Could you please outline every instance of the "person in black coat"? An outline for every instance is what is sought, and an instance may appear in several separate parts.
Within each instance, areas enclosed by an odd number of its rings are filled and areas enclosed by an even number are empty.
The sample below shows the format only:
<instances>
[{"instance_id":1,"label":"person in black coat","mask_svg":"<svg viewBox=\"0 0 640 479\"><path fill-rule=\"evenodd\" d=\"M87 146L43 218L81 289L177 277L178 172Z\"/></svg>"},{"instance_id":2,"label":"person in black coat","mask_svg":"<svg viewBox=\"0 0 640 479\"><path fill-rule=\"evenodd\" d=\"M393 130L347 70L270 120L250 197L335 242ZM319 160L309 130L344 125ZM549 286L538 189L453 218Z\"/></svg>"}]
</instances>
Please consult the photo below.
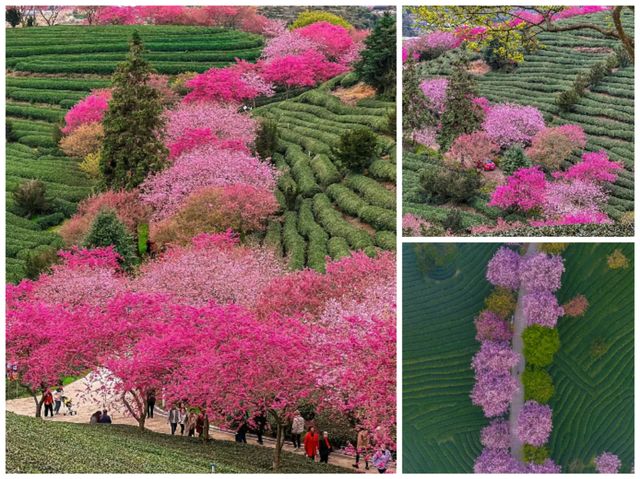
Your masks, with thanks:
<instances>
[{"instance_id":1,"label":"person in black coat","mask_svg":"<svg viewBox=\"0 0 640 479\"><path fill-rule=\"evenodd\" d=\"M333 450L328 437L328 432L324 431L322 437L319 442L319 447L320 463L328 464L329 455Z\"/></svg>"}]
</instances>

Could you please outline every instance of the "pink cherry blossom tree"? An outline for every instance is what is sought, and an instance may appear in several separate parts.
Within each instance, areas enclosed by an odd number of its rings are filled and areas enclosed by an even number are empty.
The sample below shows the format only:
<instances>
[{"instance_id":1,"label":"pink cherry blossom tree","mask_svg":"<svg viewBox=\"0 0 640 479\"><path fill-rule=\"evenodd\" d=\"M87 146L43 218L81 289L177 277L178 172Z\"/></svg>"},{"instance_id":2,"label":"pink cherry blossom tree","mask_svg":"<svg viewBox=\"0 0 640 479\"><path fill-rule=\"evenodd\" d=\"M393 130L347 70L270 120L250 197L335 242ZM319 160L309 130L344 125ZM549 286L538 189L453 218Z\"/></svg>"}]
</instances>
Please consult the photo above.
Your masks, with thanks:
<instances>
[{"instance_id":1,"label":"pink cherry blossom tree","mask_svg":"<svg viewBox=\"0 0 640 479\"><path fill-rule=\"evenodd\" d=\"M553 292L557 290L561 287L561 277L565 270L563 257L559 255L548 255L544 252L524 257L519 268L519 280L528 292Z\"/></svg>"}]
</instances>

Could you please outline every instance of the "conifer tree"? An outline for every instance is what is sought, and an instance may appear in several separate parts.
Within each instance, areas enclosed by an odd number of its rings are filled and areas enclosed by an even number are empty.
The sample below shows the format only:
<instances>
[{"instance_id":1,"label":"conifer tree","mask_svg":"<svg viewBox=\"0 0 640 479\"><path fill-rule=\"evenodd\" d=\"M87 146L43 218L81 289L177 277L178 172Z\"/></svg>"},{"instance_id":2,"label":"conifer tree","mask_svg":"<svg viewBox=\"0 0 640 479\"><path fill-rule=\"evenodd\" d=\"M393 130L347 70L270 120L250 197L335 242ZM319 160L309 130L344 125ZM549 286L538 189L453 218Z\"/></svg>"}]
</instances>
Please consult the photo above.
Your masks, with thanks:
<instances>
[{"instance_id":1,"label":"conifer tree","mask_svg":"<svg viewBox=\"0 0 640 479\"><path fill-rule=\"evenodd\" d=\"M360 60L355 66L356 71L362 80L376 89L378 93L387 96L393 96L396 84L396 24L395 17L386 13L376 24L372 32L365 41L366 48L362 51Z\"/></svg>"},{"instance_id":2,"label":"conifer tree","mask_svg":"<svg viewBox=\"0 0 640 479\"><path fill-rule=\"evenodd\" d=\"M155 71L142 56L144 49L139 33L134 32L130 42L130 49L126 61L118 65L112 79L113 95L103 121L105 135L101 157L101 169L105 186L115 189L131 189L140 184L148 174L162 169L166 162L167 151L158 133L162 131L163 124L162 113L163 109L160 94L148 84L149 76Z\"/></svg>"},{"instance_id":3,"label":"conifer tree","mask_svg":"<svg viewBox=\"0 0 640 479\"><path fill-rule=\"evenodd\" d=\"M454 65L453 72L450 78L446 94L446 106L441 118L441 130L438 137L438 141L443 151L447 151L456 138L463 134L471 133L479 128L481 121L481 111L473 102L473 98L477 97L477 88L475 80L467 70L465 62L459 62Z\"/></svg>"}]
</instances>

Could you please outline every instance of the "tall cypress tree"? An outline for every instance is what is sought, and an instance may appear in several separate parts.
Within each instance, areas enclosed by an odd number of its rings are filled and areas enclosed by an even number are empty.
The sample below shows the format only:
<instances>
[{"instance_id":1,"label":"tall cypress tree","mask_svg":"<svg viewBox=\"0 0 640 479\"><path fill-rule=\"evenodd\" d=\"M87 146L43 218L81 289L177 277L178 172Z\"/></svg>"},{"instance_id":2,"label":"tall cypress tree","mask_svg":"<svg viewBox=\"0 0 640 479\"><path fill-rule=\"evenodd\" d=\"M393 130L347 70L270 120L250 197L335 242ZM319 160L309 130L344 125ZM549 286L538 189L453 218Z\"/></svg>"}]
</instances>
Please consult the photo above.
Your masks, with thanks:
<instances>
[{"instance_id":1,"label":"tall cypress tree","mask_svg":"<svg viewBox=\"0 0 640 479\"><path fill-rule=\"evenodd\" d=\"M479 109L472 101L477 95L477 88L476 83L472 76L466 69L466 62L460 61L453 66L453 71L449 81L446 93L446 106L441 118L441 130L438 139L438 141L443 151L447 151L456 138L461 135L473 132L480 126L481 120L481 113Z\"/></svg>"},{"instance_id":2,"label":"tall cypress tree","mask_svg":"<svg viewBox=\"0 0 640 479\"><path fill-rule=\"evenodd\" d=\"M162 114L163 109L159 93L147 84L150 74L154 72L148 62L143 59L144 46L138 33L134 32L131 38L129 53L125 62L118 65L112 79L113 95L103 121L105 134L100 165L105 186L115 189L131 189L140 184L149 173L160 170L166 164L167 150L158 134L164 125Z\"/></svg>"},{"instance_id":3,"label":"tall cypress tree","mask_svg":"<svg viewBox=\"0 0 640 479\"><path fill-rule=\"evenodd\" d=\"M355 66L356 71L364 82L372 86L381 94L391 96L394 94L396 83L396 22L395 17L387 13L376 23L372 32L365 41L366 48L362 51L360 60Z\"/></svg>"}]
</instances>

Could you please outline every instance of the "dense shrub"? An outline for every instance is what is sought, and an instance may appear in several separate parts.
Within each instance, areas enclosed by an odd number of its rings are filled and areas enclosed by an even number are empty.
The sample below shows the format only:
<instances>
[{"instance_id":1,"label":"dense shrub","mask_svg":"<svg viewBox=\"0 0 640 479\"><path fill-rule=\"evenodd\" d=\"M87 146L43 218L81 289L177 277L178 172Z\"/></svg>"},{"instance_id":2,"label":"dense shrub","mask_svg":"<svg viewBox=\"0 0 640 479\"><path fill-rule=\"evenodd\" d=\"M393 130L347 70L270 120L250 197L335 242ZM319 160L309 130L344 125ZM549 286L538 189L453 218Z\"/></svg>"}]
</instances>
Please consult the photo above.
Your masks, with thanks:
<instances>
[{"instance_id":1,"label":"dense shrub","mask_svg":"<svg viewBox=\"0 0 640 479\"><path fill-rule=\"evenodd\" d=\"M569 245L568 243L543 243L539 245L540 252L541 251L551 255L559 255L563 253Z\"/></svg>"},{"instance_id":2,"label":"dense shrub","mask_svg":"<svg viewBox=\"0 0 640 479\"><path fill-rule=\"evenodd\" d=\"M555 172L553 176L556 178L563 178L569 180L578 180L597 183L614 183L618 176L617 171L623 168L622 162L610 161L608 155L603 149L597 152L587 152L582 155L582 161L573 165L564 172Z\"/></svg>"},{"instance_id":3,"label":"dense shrub","mask_svg":"<svg viewBox=\"0 0 640 479\"><path fill-rule=\"evenodd\" d=\"M84 247L89 248L107 247L113 245L116 252L120 255L119 262L123 269L128 270L132 267L137 260L135 249L134 239L127 231L124 226L119 220L114 211L104 210L97 215L90 228L84 240Z\"/></svg>"},{"instance_id":4,"label":"dense shrub","mask_svg":"<svg viewBox=\"0 0 640 479\"><path fill-rule=\"evenodd\" d=\"M88 155L97 153L101 148L104 137L104 130L101 123L94 123L82 124L61 140L59 145L61 150L68 156L84 158Z\"/></svg>"},{"instance_id":5,"label":"dense shrub","mask_svg":"<svg viewBox=\"0 0 640 479\"><path fill-rule=\"evenodd\" d=\"M469 134L464 134L455 139L450 149L445 155L445 159L454 165L467 169L479 168L486 160L494 160L500 149L497 144L490 140L486 133L481 131L477 131Z\"/></svg>"},{"instance_id":6,"label":"dense shrub","mask_svg":"<svg viewBox=\"0 0 640 479\"><path fill-rule=\"evenodd\" d=\"M535 163L543 165L548 170L555 170L559 169L564 161L568 159L573 151L586 147L586 137L582 128L577 125L563 125L563 126L547 128L541 130L533 137L531 145L526 151L528 157Z\"/></svg>"},{"instance_id":7,"label":"dense shrub","mask_svg":"<svg viewBox=\"0 0 640 479\"><path fill-rule=\"evenodd\" d=\"M68 135L81 125L89 123L101 122L105 114L109 107L109 102L111 95L108 91L101 91L93 94L80 101L65 114L65 125L61 132Z\"/></svg>"},{"instance_id":8,"label":"dense shrub","mask_svg":"<svg viewBox=\"0 0 640 479\"><path fill-rule=\"evenodd\" d=\"M186 85L188 81L189 81L199 74L195 72L184 72L175 76L173 80L170 83L171 88L179 95L186 95L190 90Z\"/></svg>"},{"instance_id":9,"label":"dense shrub","mask_svg":"<svg viewBox=\"0 0 640 479\"><path fill-rule=\"evenodd\" d=\"M188 244L194 236L200 233L213 233L222 232L231 229L243 236L250 232L262 230L266 227L266 222L278 209L278 204L272 191L240 183L222 187L205 188L196 191L185 200L184 204L176 214L157 224L152 224L151 235L151 240L161 246L169 243Z\"/></svg>"},{"instance_id":10,"label":"dense shrub","mask_svg":"<svg viewBox=\"0 0 640 479\"><path fill-rule=\"evenodd\" d=\"M459 233L464 230L463 220L461 211L457 209L451 209L447 211L445 218L442 221L442 226L446 232L453 233Z\"/></svg>"},{"instance_id":11,"label":"dense shrub","mask_svg":"<svg viewBox=\"0 0 640 479\"><path fill-rule=\"evenodd\" d=\"M580 94L578 92L575 88L571 88L562 92L556 97L555 102L558 107L561 111L566 112L571 111L580 98Z\"/></svg>"},{"instance_id":12,"label":"dense shrub","mask_svg":"<svg viewBox=\"0 0 640 479\"><path fill-rule=\"evenodd\" d=\"M542 369L536 368L527 368L522 375L522 381L524 388L525 396L525 400L533 400L539 403L547 404L554 393L554 388L552 379L548 372Z\"/></svg>"},{"instance_id":13,"label":"dense shrub","mask_svg":"<svg viewBox=\"0 0 640 479\"><path fill-rule=\"evenodd\" d=\"M47 191L46 184L38 180L27 180L19 185L12 193L12 197L14 201L17 213L28 217L49 211L50 206L50 201L47 196Z\"/></svg>"},{"instance_id":14,"label":"dense shrub","mask_svg":"<svg viewBox=\"0 0 640 479\"><path fill-rule=\"evenodd\" d=\"M621 249L615 249L607 258L607 264L610 269L626 269L629 265L629 261L622 251Z\"/></svg>"},{"instance_id":15,"label":"dense shrub","mask_svg":"<svg viewBox=\"0 0 640 479\"><path fill-rule=\"evenodd\" d=\"M6 135L5 137L7 142L14 142L18 139L16 134L10 121L6 121L5 125L5 129Z\"/></svg>"},{"instance_id":16,"label":"dense shrub","mask_svg":"<svg viewBox=\"0 0 640 479\"><path fill-rule=\"evenodd\" d=\"M462 203L469 200L476 194L480 184L480 178L477 170L464 170L448 168L439 168L428 164L421 172L420 177L420 183L424 192L427 194L443 201L451 200L457 203Z\"/></svg>"},{"instance_id":17,"label":"dense shrub","mask_svg":"<svg viewBox=\"0 0 640 479\"><path fill-rule=\"evenodd\" d=\"M118 218L124 225L131 235L135 235L139 224L146 222L150 214L150 208L141 202L136 191L114 191L110 190L88 198L82 201L78 206L76 214L62 225L59 232L67 245L78 245L82 243L96 217L102 210L106 209L115 212Z\"/></svg>"},{"instance_id":18,"label":"dense shrub","mask_svg":"<svg viewBox=\"0 0 640 479\"><path fill-rule=\"evenodd\" d=\"M485 300L485 306L488 310L497 314L500 318L505 319L512 315L514 313L516 306L516 299L514 295L510 290L503 288L496 288Z\"/></svg>"},{"instance_id":19,"label":"dense shrub","mask_svg":"<svg viewBox=\"0 0 640 479\"><path fill-rule=\"evenodd\" d=\"M526 443L523 447L524 461L528 463L543 464L549 457L550 453L547 447L543 446L536 447Z\"/></svg>"},{"instance_id":20,"label":"dense shrub","mask_svg":"<svg viewBox=\"0 0 640 479\"><path fill-rule=\"evenodd\" d=\"M522 335L524 346L524 355L527 363L535 366L544 367L548 366L553 362L553 357L560 347L560 338L557 328L549 328L538 325L533 325L526 328Z\"/></svg>"},{"instance_id":21,"label":"dense shrub","mask_svg":"<svg viewBox=\"0 0 640 479\"><path fill-rule=\"evenodd\" d=\"M51 266L55 264L59 261L59 257L55 248L45 247L44 248L36 249L28 253L25 262L25 276L30 279L35 280L43 273L47 273L51 270Z\"/></svg>"},{"instance_id":22,"label":"dense shrub","mask_svg":"<svg viewBox=\"0 0 640 479\"><path fill-rule=\"evenodd\" d=\"M578 317L583 316L587 309L588 309L589 303L587 299L584 295L577 295L562 306L564 311L565 316L574 317Z\"/></svg>"},{"instance_id":23,"label":"dense shrub","mask_svg":"<svg viewBox=\"0 0 640 479\"><path fill-rule=\"evenodd\" d=\"M341 135L339 144L332 150L334 157L336 166L345 171L362 172L370 165L374 158L377 146L377 137L369 128L357 128L346 131Z\"/></svg>"},{"instance_id":24,"label":"dense shrub","mask_svg":"<svg viewBox=\"0 0 640 479\"><path fill-rule=\"evenodd\" d=\"M100 178L100 152L99 152L90 153L85 156L82 162L78 164L79 169L88 175L93 178Z\"/></svg>"},{"instance_id":25,"label":"dense shrub","mask_svg":"<svg viewBox=\"0 0 640 479\"><path fill-rule=\"evenodd\" d=\"M348 29L353 28L349 22L343 18L330 12L322 10L307 10L300 13L291 25L291 29L296 29L318 22L327 22L334 25L338 25Z\"/></svg>"},{"instance_id":26,"label":"dense shrub","mask_svg":"<svg viewBox=\"0 0 640 479\"><path fill-rule=\"evenodd\" d=\"M527 168L532 166L531 160L526 156L522 148L518 146L512 146L504 153L500 160L499 166L505 175L511 175L520 168Z\"/></svg>"}]
</instances>

